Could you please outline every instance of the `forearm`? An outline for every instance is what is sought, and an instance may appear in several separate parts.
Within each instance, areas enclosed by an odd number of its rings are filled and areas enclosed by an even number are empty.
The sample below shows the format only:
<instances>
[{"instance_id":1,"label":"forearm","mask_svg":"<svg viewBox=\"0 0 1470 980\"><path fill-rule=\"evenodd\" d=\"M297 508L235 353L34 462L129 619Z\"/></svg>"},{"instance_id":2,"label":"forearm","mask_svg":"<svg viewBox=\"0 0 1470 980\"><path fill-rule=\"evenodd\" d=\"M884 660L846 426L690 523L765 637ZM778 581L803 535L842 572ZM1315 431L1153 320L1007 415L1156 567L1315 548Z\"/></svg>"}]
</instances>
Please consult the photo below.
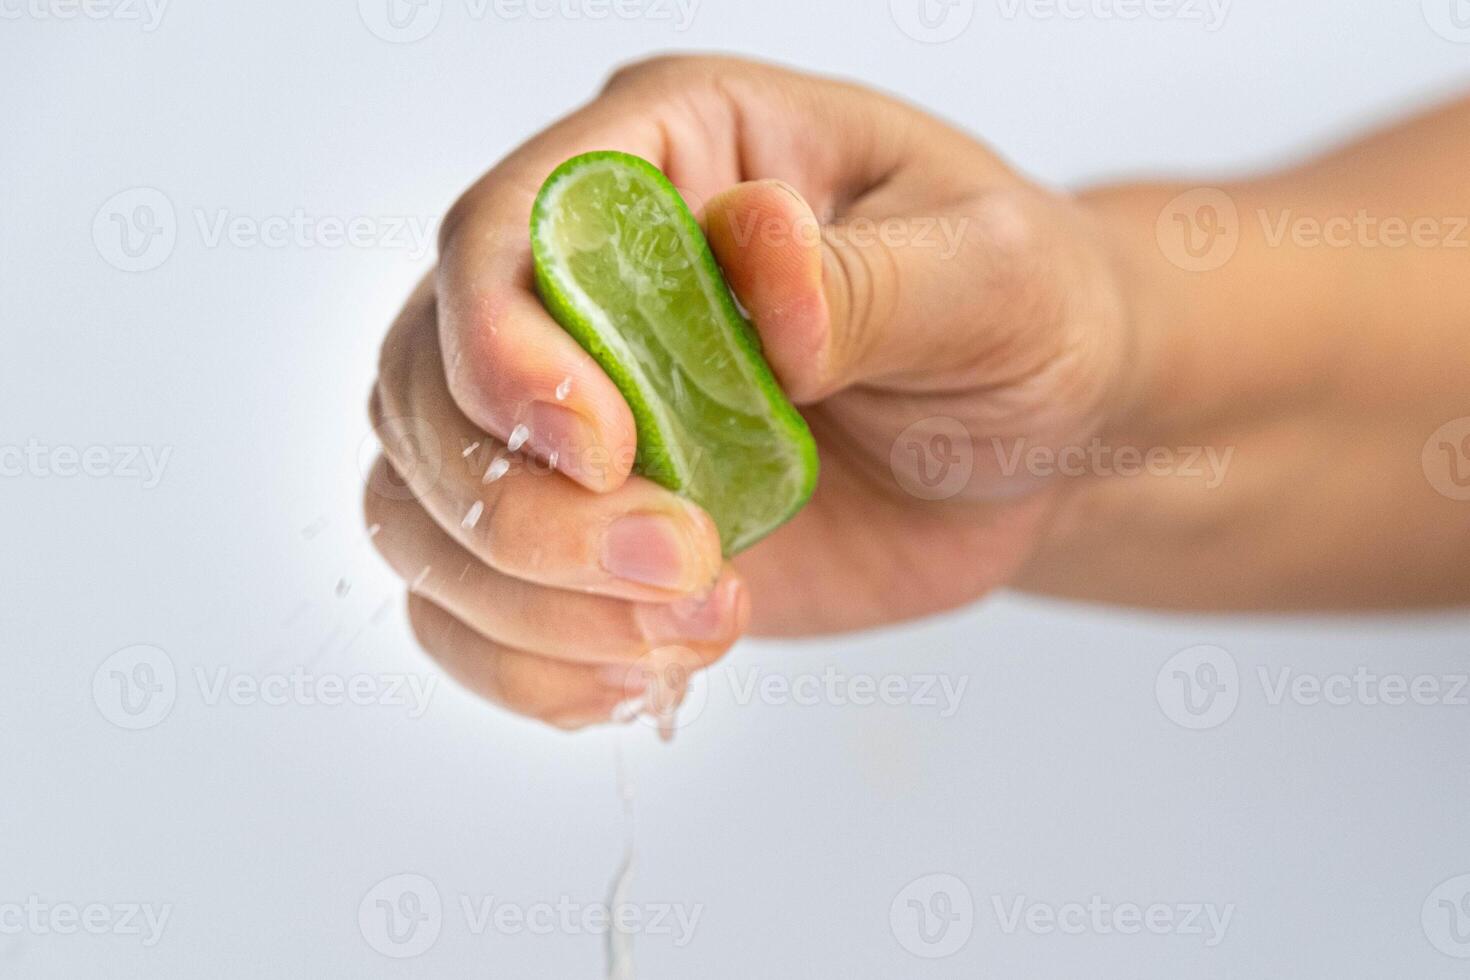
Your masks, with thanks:
<instances>
[{"instance_id":1,"label":"forearm","mask_svg":"<svg viewBox=\"0 0 1470 980\"><path fill-rule=\"evenodd\" d=\"M1022 586L1072 596L1181 608L1322 608L1456 603L1470 599L1470 503L1443 494L1421 459L1427 440L1447 422L1470 415L1470 185L1462 164L1470 155L1470 102L1463 102L1300 167L1263 179L1219 185L1224 195L1191 193L1191 185L1141 185L1093 190L1080 198L1115 235L1124 280L1130 282L1139 347L1121 411L1102 439L1108 449L1158 450L1174 467L1125 478L1114 467L1065 483L1047 538L1022 577Z\"/></svg>"}]
</instances>

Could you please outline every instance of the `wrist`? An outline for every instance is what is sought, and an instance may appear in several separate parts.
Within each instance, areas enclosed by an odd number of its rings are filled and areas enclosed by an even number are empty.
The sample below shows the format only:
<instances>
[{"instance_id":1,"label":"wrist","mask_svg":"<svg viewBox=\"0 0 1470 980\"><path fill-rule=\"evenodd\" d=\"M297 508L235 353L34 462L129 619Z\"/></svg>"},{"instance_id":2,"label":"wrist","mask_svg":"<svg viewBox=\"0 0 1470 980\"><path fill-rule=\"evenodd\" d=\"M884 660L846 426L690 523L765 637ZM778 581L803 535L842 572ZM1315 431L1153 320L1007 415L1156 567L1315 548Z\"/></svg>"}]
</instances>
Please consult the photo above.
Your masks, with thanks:
<instances>
[{"instance_id":1,"label":"wrist","mask_svg":"<svg viewBox=\"0 0 1470 980\"><path fill-rule=\"evenodd\" d=\"M1277 486L1285 458L1274 452L1247 452L1240 447L1264 429L1300 426L1323 391L1332 387L1331 314L1321 310L1320 285L1297 282L1292 255L1261 246L1255 212L1267 207L1256 188L1235 184L1202 191L1185 185L1139 184L1086 190L1075 199L1090 216L1126 315L1126 354L1098 440L1102 457L1094 473L1061 484L1046 533L1021 584L1075 594L1095 591L1106 566L1125 554L1141 560L1187 541L1202 546L1250 520L1262 486ZM1119 594L1102 594L1120 600L1138 583L1118 579ZM1243 467L1249 478L1230 480L1231 469ZM1157 582L1148 591L1163 594Z\"/></svg>"},{"instance_id":2,"label":"wrist","mask_svg":"<svg viewBox=\"0 0 1470 980\"><path fill-rule=\"evenodd\" d=\"M1281 224L1271 216L1331 207L1305 204L1302 192L1285 181L1207 185L1143 184L1093 189L1078 197L1106 230L1130 316L1135 353L1110 434L1146 445L1187 441L1201 445L1227 434L1234 436L1319 410L1327 396L1336 391L1372 328L1359 288L1368 274L1360 251L1305 249L1278 234Z\"/></svg>"}]
</instances>

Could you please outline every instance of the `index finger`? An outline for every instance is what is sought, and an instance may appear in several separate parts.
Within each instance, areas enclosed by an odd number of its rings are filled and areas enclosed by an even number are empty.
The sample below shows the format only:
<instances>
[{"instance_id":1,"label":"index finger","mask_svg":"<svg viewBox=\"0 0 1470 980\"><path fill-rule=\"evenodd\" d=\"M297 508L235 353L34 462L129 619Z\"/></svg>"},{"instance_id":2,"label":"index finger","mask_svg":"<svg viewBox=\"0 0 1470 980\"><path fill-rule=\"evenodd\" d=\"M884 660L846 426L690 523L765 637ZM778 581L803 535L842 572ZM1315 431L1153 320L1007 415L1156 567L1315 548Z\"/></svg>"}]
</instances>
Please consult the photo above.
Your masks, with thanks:
<instances>
[{"instance_id":1,"label":"index finger","mask_svg":"<svg viewBox=\"0 0 1470 980\"><path fill-rule=\"evenodd\" d=\"M514 445L521 436L529 450L592 490L608 491L622 484L631 469L637 440L633 418L620 392L599 366L546 312L535 292L528 226L532 204L541 182L564 159L593 149L619 149L666 166L662 130L643 103L615 92L601 97L530 141L482 178L453 208L444 225L438 274L439 327L450 391L462 411L480 427Z\"/></svg>"}]
</instances>

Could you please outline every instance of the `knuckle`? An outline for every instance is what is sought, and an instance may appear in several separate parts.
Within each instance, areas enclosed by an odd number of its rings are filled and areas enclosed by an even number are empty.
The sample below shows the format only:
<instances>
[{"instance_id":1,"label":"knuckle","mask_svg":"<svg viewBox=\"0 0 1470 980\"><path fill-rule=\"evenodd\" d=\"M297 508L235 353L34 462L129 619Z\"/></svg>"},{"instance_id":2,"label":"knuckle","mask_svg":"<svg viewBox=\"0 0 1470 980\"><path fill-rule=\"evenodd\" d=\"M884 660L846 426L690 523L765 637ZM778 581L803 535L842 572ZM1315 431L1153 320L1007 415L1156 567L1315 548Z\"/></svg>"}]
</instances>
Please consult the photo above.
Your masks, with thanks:
<instances>
[{"instance_id":1,"label":"knuckle","mask_svg":"<svg viewBox=\"0 0 1470 980\"><path fill-rule=\"evenodd\" d=\"M404 393L409 372L407 356L398 331L391 330L379 348L377 380L368 406L375 425L386 415L396 412L398 396Z\"/></svg>"},{"instance_id":2,"label":"knuckle","mask_svg":"<svg viewBox=\"0 0 1470 980\"><path fill-rule=\"evenodd\" d=\"M380 457L374 465L363 491L362 509L364 524L370 528L380 526L385 523L388 517L387 497L376 489L380 482L388 478L389 468L386 458ZM370 539L377 550L382 553L381 534L370 534Z\"/></svg>"},{"instance_id":3,"label":"knuckle","mask_svg":"<svg viewBox=\"0 0 1470 980\"><path fill-rule=\"evenodd\" d=\"M612 71L602 91L608 92L631 85L664 82L691 74L702 73L719 60L705 56L674 53L667 53L641 58L623 65Z\"/></svg>"},{"instance_id":4,"label":"knuckle","mask_svg":"<svg viewBox=\"0 0 1470 980\"><path fill-rule=\"evenodd\" d=\"M437 327L437 307L432 299L424 300L423 285L395 319L379 348L377 363L378 371L375 386L369 404L369 412L375 424L384 418L404 414L422 391L420 375L431 365L437 364L437 345L431 342Z\"/></svg>"},{"instance_id":5,"label":"knuckle","mask_svg":"<svg viewBox=\"0 0 1470 980\"><path fill-rule=\"evenodd\" d=\"M434 607L425 599L410 591L406 597L407 617L411 633L420 647L431 652L442 649L444 637L439 615Z\"/></svg>"},{"instance_id":6,"label":"knuckle","mask_svg":"<svg viewBox=\"0 0 1470 980\"><path fill-rule=\"evenodd\" d=\"M826 263L841 311L837 318L843 323L842 336L836 339L844 349L833 352L832 370L840 371L846 366L862 360L893 316L898 296L898 270L896 257L890 247L879 239L856 246L838 231L823 236L829 257Z\"/></svg>"},{"instance_id":7,"label":"knuckle","mask_svg":"<svg viewBox=\"0 0 1470 980\"><path fill-rule=\"evenodd\" d=\"M411 396L414 369L422 361L426 345L423 337L437 328L436 301L426 291L426 287L422 282L392 323L379 349L378 360L379 392L390 412L395 406L395 398Z\"/></svg>"},{"instance_id":8,"label":"knuckle","mask_svg":"<svg viewBox=\"0 0 1470 980\"><path fill-rule=\"evenodd\" d=\"M471 220L477 208L477 202L473 188L456 199L442 217L437 236L438 254L442 257L449 253L462 228Z\"/></svg>"}]
</instances>

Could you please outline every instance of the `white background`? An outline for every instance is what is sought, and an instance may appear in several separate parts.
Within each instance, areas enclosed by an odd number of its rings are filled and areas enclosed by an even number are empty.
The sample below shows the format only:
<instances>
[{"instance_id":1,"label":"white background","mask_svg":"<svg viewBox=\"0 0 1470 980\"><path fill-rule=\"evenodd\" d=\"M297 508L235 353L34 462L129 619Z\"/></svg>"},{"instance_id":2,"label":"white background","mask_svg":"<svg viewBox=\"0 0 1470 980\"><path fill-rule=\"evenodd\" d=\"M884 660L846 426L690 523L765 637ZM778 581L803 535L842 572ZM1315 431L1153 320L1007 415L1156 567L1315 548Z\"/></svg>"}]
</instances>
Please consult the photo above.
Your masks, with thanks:
<instances>
[{"instance_id":1,"label":"white background","mask_svg":"<svg viewBox=\"0 0 1470 980\"><path fill-rule=\"evenodd\" d=\"M949 11L956 38L928 45L905 34L914 5L886 0L701 0L686 30L671 20L545 16L443 0L431 32L413 44L382 40L379 0L173 0L154 24L141 5L68 19L65 0L0 0L0 445L143 447L170 454L162 480L27 473L0 479L0 924L8 903L169 905L164 936L0 933L0 975L23 977L597 977L603 969L598 935L473 932L460 901L598 903L620 854L613 748L624 742L638 781L639 859L630 901L700 909L692 943L639 937L639 977L1250 978L1462 977L1468 953L1430 892L1470 868L1470 706L1271 705L1257 669L1451 675L1468 669L1464 616L1288 622L1157 617L1003 597L939 621L826 643L740 645L730 660L734 682L765 675L943 676L969 685L951 717L928 705L741 703L730 673L715 673L704 709L667 749L642 728L569 737L497 713L443 682L421 718L395 707L208 701L197 674L413 674L421 685L438 676L405 629L401 588L366 546L358 519L366 400L381 331L432 255L407 248L210 245L206 230L223 215L435 220L464 186L519 141L594 91L611 66L657 48L727 48L872 82L961 123L1039 179L1064 186L1137 173L1220 175L1283 161L1470 83L1470 40L1445 27L1454 1L1236 0L1216 29L1186 17L1043 16L1047 8L961 0ZM1003 929L994 904L1083 902L1234 906L1223 943L1191 935L1067 935ZM1200 732L1173 723L1154 690L1166 660L1200 643L1220 646L1239 670L1234 716ZM377 883L404 872L426 877L442 900L438 938L417 958L389 959L370 945L357 909ZM143 731L117 727L104 660L137 643L161 649L178 687L170 713ZM173 250L150 271L120 271L104 202L138 186L161 191L176 217ZM932 873L970 893L973 917L950 925L951 957L931 960L904 901L904 886Z\"/></svg>"}]
</instances>

